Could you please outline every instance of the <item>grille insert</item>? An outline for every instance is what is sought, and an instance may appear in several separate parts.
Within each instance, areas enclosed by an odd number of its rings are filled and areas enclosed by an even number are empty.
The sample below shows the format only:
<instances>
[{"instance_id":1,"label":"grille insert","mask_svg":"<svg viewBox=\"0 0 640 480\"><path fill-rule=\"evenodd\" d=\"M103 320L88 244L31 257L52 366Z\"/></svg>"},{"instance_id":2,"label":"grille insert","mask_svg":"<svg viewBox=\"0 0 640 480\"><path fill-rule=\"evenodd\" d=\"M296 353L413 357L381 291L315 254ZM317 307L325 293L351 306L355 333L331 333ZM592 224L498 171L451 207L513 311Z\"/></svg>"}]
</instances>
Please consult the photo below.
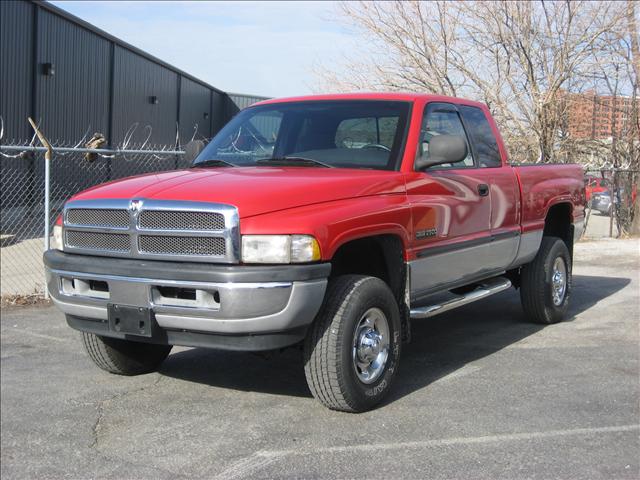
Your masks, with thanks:
<instances>
[{"instance_id":1,"label":"grille insert","mask_svg":"<svg viewBox=\"0 0 640 480\"><path fill-rule=\"evenodd\" d=\"M144 210L140 213L139 220L139 229L146 229L169 230L223 230L225 227L225 218L223 214L214 212L170 211L172 210Z\"/></svg>"},{"instance_id":2,"label":"grille insert","mask_svg":"<svg viewBox=\"0 0 640 480\"><path fill-rule=\"evenodd\" d=\"M67 211L66 218L68 224L90 226L121 228L127 228L129 225L129 213L127 210L113 209L71 209Z\"/></svg>"},{"instance_id":3,"label":"grille insert","mask_svg":"<svg viewBox=\"0 0 640 480\"><path fill-rule=\"evenodd\" d=\"M68 247L83 249L124 253L129 252L130 248L129 234L106 233L102 233L78 231L66 231L65 236L65 243Z\"/></svg>"},{"instance_id":4,"label":"grille insert","mask_svg":"<svg viewBox=\"0 0 640 480\"><path fill-rule=\"evenodd\" d=\"M141 253L158 254L185 256L217 256L222 257L226 255L225 239L221 237L202 237L170 236L141 235L138 239L138 249Z\"/></svg>"},{"instance_id":5,"label":"grille insert","mask_svg":"<svg viewBox=\"0 0 640 480\"><path fill-rule=\"evenodd\" d=\"M70 252L101 256L163 259L181 261L220 263L239 263L239 217L237 209L230 205L208 202L198 202L143 199L135 205L138 209L131 209L132 203L130 199L110 199L106 200L74 200L65 205L63 231L64 245Z\"/></svg>"}]
</instances>

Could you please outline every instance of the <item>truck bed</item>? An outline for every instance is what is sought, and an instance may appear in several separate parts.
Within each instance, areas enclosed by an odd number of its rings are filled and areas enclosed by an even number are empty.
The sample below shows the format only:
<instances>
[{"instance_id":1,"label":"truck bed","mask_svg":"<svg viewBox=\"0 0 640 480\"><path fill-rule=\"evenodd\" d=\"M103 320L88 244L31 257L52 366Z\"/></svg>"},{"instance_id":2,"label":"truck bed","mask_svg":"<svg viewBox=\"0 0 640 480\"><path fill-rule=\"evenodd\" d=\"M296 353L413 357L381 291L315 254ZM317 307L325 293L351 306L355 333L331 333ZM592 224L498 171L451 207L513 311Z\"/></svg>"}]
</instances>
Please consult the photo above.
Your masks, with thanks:
<instances>
[{"instance_id":1,"label":"truck bed","mask_svg":"<svg viewBox=\"0 0 640 480\"><path fill-rule=\"evenodd\" d=\"M521 189L521 223L523 232L539 229L544 226L545 215L551 205L563 202L569 202L574 209L570 212L572 223L580 223L584 217L585 210L584 177L582 167L576 164L527 164L512 166L516 174Z\"/></svg>"}]
</instances>

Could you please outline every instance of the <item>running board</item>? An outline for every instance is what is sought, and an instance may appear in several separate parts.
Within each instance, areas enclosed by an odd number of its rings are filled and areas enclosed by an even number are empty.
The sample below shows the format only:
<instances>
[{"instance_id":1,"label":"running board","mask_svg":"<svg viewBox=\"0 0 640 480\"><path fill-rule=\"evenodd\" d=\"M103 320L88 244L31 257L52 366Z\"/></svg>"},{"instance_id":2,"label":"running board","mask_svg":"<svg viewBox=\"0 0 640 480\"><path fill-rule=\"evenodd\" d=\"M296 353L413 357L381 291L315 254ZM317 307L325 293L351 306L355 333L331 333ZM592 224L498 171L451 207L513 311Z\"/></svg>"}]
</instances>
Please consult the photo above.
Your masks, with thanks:
<instances>
[{"instance_id":1,"label":"running board","mask_svg":"<svg viewBox=\"0 0 640 480\"><path fill-rule=\"evenodd\" d=\"M466 294L458 296L451 300L438 304L431 305L415 308L410 309L410 317L413 319L425 319L467 304L483 299L487 297L505 290L511 287L511 281L503 277L498 277L479 283L478 288Z\"/></svg>"}]
</instances>

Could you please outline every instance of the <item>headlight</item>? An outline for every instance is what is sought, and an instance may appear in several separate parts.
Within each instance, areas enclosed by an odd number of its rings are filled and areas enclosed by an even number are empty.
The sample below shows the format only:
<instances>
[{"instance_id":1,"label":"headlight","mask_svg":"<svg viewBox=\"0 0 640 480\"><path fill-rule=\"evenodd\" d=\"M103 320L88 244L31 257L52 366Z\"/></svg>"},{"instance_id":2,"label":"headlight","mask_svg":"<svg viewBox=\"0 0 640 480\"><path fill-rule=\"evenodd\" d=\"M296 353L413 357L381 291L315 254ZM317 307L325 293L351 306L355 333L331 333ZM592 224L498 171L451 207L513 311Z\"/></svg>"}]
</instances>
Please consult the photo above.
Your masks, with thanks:
<instances>
[{"instance_id":1,"label":"headlight","mask_svg":"<svg viewBox=\"0 0 640 480\"><path fill-rule=\"evenodd\" d=\"M60 250L63 251L62 224L60 216L53 227L52 234L50 238L50 249Z\"/></svg>"},{"instance_id":2,"label":"headlight","mask_svg":"<svg viewBox=\"0 0 640 480\"><path fill-rule=\"evenodd\" d=\"M244 235L242 238L242 261L245 263L301 263L317 261L321 258L319 245L314 237L307 235Z\"/></svg>"}]
</instances>

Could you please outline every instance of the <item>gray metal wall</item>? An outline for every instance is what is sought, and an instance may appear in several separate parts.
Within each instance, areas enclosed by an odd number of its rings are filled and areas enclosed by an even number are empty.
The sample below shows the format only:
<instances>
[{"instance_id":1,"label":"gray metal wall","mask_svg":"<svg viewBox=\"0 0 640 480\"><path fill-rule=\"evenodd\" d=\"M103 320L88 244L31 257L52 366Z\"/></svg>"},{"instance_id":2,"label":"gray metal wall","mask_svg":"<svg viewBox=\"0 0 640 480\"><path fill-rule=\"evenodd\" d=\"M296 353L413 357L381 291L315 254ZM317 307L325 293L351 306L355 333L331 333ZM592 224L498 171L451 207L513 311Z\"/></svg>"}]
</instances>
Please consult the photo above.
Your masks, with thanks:
<instances>
[{"instance_id":1,"label":"gray metal wall","mask_svg":"<svg viewBox=\"0 0 640 480\"><path fill-rule=\"evenodd\" d=\"M143 142L149 135L142 127L149 124L152 128L149 140L150 144L171 144L175 142L177 116L178 108L178 82L179 76L174 72L152 62L126 49L116 45L115 49L114 72L113 129L113 139L116 144L121 142L128 129L135 123L140 124L131 140L137 143ZM151 97L157 97L157 104L151 104Z\"/></svg>"},{"instance_id":2,"label":"gray metal wall","mask_svg":"<svg viewBox=\"0 0 640 480\"><path fill-rule=\"evenodd\" d=\"M144 126L152 126L151 143L169 145L175 143L177 123L181 140L190 140L194 133L200 138L211 138L229 119L228 111L233 111L225 93L49 4L24 0L0 1L0 112L5 124L5 141L30 139L32 133L26 121L28 115L40 120L47 136L69 142L80 140L88 128L105 134L112 145L120 143L130 126L137 122L139 126L131 141L140 142L147 138ZM51 76L43 75L43 64L54 64L55 74ZM157 105L151 102L151 97L157 97Z\"/></svg>"},{"instance_id":3,"label":"gray metal wall","mask_svg":"<svg viewBox=\"0 0 640 480\"><path fill-rule=\"evenodd\" d=\"M266 99L269 97L231 93L228 93L225 99L224 106L224 118L230 119L241 110L253 104Z\"/></svg>"},{"instance_id":4,"label":"gray metal wall","mask_svg":"<svg viewBox=\"0 0 640 480\"><path fill-rule=\"evenodd\" d=\"M33 21L34 9L32 5L27 2L8 2L0 1L0 116L3 116L5 136L23 139L28 137L29 128L26 122L25 113L30 113L32 96L33 58Z\"/></svg>"},{"instance_id":5,"label":"gray metal wall","mask_svg":"<svg viewBox=\"0 0 640 480\"><path fill-rule=\"evenodd\" d=\"M180 110L179 114L180 132L180 139L184 143L192 138L203 139L208 139L213 135L211 122L212 112L211 91L201 85L186 78L181 78L180 85ZM220 111L215 111L216 117L220 117Z\"/></svg>"},{"instance_id":6,"label":"gray metal wall","mask_svg":"<svg viewBox=\"0 0 640 480\"><path fill-rule=\"evenodd\" d=\"M79 140L90 126L92 131L108 134L109 112L110 64L110 42L91 32L48 11L40 9L37 13L37 33L36 66L40 66L35 76L36 90L34 115L36 120L40 120L42 128L51 139L72 140ZM53 76L43 75L42 66L47 63L53 63L56 71Z\"/></svg>"},{"instance_id":7,"label":"gray metal wall","mask_svg":"<svg viewBox=\"0 0 640 480\"><path fill-rule=\"evenodd\" d=\"M0 1L0 114L4 122L4 142L28 142L33 134L26 117L33 116L49 138L68 145L77 143L88 131L90 137L95 131L104 134L111 146L121 145L132 125L138 124L130 140L138 145L148 139L148 145L175 145L177 124L181 143L185 143L192 138L209 139L239 110L264 98L246 95L227 94L73 16L51 4L27 0ZM0 181L0 190L8 178L24 178L26 199L37 195L41 187L43 173L37 161L17 160L3 162L3 172L11 170L14 175L4 175ZM83 159L66 157L65 172L54 177L53 182L79 185L96 180L83 178L82 168L76 168ZM128 166L102 159L106 180L124 175ZM158 169L180 167L176 159L166 159L158 162ZM44 64L54 64L55 75L44 75ZM2 193L2 207L25 199L9 199ZM15 175L16 170L24 171L24 175ZM150 101L154 96L158 103Z\"/></svg>"}]
</instances>

